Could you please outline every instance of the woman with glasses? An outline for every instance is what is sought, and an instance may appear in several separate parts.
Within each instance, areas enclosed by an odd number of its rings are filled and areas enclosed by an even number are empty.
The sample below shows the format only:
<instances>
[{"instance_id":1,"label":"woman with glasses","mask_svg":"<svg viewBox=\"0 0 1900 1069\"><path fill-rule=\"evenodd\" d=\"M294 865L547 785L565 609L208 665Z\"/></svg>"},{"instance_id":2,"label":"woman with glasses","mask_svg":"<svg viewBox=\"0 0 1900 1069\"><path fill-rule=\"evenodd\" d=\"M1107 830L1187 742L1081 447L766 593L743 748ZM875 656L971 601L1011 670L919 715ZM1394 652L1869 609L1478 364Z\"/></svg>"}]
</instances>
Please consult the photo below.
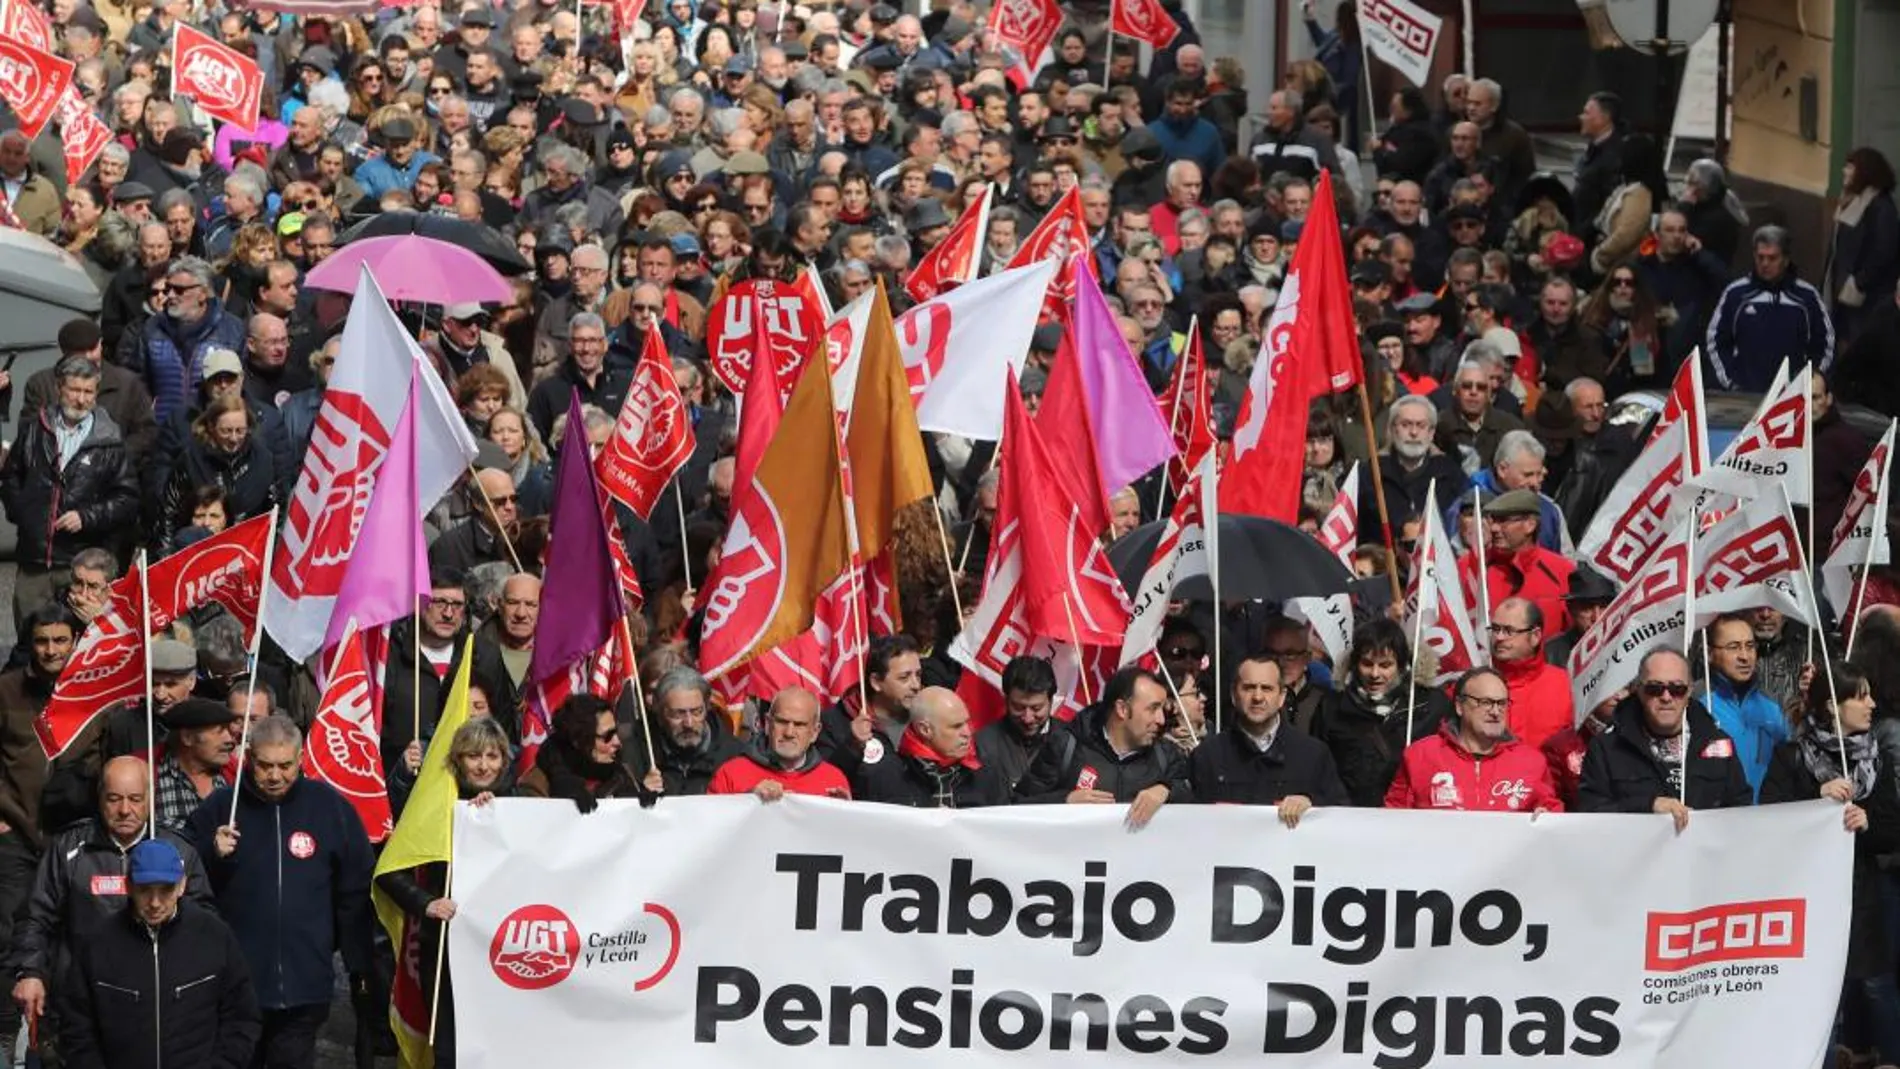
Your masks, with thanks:
<instances>
[{"instance_id":1,"label":"woman with glasses","mask_svg":"<svg viewBox=\"0 0 1900 1069\"><path fill-rule=\"evenodd\" d=\"M288 484L294 473L278 471L272 451L254 424L254 416L242 394L215 397L191 423L191 435L160 497L157 523L150 543L156 553L169 552L175 532L192 525L201 490L211 487L220 489L227 523L234 524L268 512L278 500L278 484Z\"/></svg>"},{"instance_id":2,"label":"woman with glasses","mask_svg":"<svg viewBox=\"0 0 1900 1069\"><path fill-rule=\"evenodd\" d=\"M361 58L352 69L348 82L350 102L347 115L352 121L364 122L379 108L395 102L394 86L389 82L386 70L379 59L372 55ZM432 85L444 79L432 79Z\"/></svg>"},{"instance_id":3,"label":"woman with glasses","mask_svg":"<svg viewBox=\"0 0 1900 1069\"><path fill-rule=\"evenodd\" d=\"M1509 727L1510 692L1504 679L1494 668L1478 667L1463 674L1453 688L1453 715L1441 721L1435 732L1406 747L1384 801L1384 808L1532 813L1561 812L1565 809L1552 782L1549 764L1540 750L1512 738Z\"/></svg>"},{"instance_id":4,"label":"woman with glasses","mask_svg":"<svg viewBox=\"0 0 1900 1069\"><path fill-rule=\"evenodd\" d=\"M1667 365L1663 336L1677 321L1673 307L1660 306L1633 263L1615 267L1588 299L1579 319L1586 334L1593 329L1601 334L1611 354L1609 367L1604 376L1606 389L1612 396L1623 392L1623 386L1652 386L1670 381L1675 370Z\"/></svg>"},{"instance_id":5,"label":"woman with glasses","mask_svg":"<svg viewBox=\"0 0 1900 1069\"><path fill-rule=\"evenodd\" d=\"M653 798L621 759L622 745L613 709L605 701L587 694L569 698L554 714L550 736L537 755L534 767L521 777L519 788L521 796L570 800L583 813L592 813L601 799L637 797L650 804Z\"/></svg>"}]
</instances>

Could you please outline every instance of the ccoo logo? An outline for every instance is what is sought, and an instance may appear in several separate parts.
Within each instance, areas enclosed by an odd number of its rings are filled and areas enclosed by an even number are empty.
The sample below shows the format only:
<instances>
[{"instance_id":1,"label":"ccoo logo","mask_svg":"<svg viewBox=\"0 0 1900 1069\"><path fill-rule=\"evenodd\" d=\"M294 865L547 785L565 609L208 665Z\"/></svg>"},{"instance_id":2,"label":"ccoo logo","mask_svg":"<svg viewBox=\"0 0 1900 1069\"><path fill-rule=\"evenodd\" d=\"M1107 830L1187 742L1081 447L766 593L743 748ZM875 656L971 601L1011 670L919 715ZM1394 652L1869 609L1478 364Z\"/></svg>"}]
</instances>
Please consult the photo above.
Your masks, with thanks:
<instances>
[{"instance_id":1,"label":"ccoo logo","mask_svg":"<svg viewBox=\"0 0 1900 1069\"><path fill-rule=\"evenodd\" d=\"M495 974L505 985L522 990L541 990L560 983L574 970L580 948L579 933L572 921L559 909L550 905L535 904L520 907L503 920L491 942L490 961Z\"/></svg>"},{"instance_id":2,"label":"ccoo logo","mask_svg":"<svg viewBox=\"0 0 1900 1069\"><path fill-rule=\"evenodd\" d=\"M1711 963L1738 960L1797 958L1805 956L1806 899L1776 899L1715 905L1683 913L1649 912L1645 945L1645 966L1648 971L1676 972Z\"/></svg>"}]
</instances>

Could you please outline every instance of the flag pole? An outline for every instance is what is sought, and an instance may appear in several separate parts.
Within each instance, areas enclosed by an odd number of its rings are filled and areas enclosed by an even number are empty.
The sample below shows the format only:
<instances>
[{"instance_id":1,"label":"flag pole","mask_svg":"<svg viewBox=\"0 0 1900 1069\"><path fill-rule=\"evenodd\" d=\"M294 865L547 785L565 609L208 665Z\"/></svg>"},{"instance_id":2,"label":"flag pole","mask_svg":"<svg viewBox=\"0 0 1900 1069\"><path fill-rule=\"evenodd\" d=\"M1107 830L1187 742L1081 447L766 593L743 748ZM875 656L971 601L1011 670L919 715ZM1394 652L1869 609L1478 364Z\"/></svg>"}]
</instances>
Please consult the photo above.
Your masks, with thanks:
<instances>
[{"instance_id":1,"label":"flag pole","mask_svg":"<svg viewBox=\"0 0 1900 1069\"><path fill-rule=\"evenodd\" d=\"M1691 496L1690 501L1684 572L1685 578L1684 605L1684 659L1687 664L1693 654L1696 635L1699 629L1695 625L1695 600L1697 573L1694 564L1694 546L1700 524L1697 516L1699 499ZM1681 731L1682 741L1680 768L1679 802L1686 807L1688 771L1688 753L1690 740L1688 711L1685 705ZM1702 644L1705 687L1712 687L1708 656L1708 647L1705 633Z\"/></svg>"},{"instance_id":2,"label":"flag pole","mask_svg":"<svg viewBox=\"0 0 1900 1069\"><path fill-rule=\"evenodd\" d=\"M1415 727L1414 720L1417 676L1427 605L1437 606L1437 597L1435 571L1437 564L1433 556L1430 526L1436 513L1436 479L1428 480L1428 513L1425 519L1425 529L1421 532L1425 564L1422 569L1414 568L1418 578L1419 604L1415 614L1415 621L1409 660L1407 710L1406 745L1410 745ZM1396 560L1389 570L1396 571ZM1428 591L1428 583L1435 587Z\"/></svg>"},{"instance_id":3,"label":"flag pole","mask_svg":"<svg viewBox=\"0 0 1900 1069\"><path fill-rule=\"evenodd\" d=\"M627 664L627 683L634 694L638 716L646 749L650 771L657 771L657 754L654 748L643 691L634 657L634 650L627 613L623 613L618 621Z\"/></svg>"},{"instance_id":4,"label":"flag pole","mask_svg":"<svg viewBox=\"0 0 1900 1069\"><path fill-rule=\"evenodd\" d=\"M148 836L155 838L157 813L156 766L158 762L155 730L154 689L153 667L151 656L151 609L149 585L149 552L141 549L138 560L141 603L141 642L144 654L144 676L143 680L148 751L147 769L148 789Z\"/></svg>"},{"instance_id":5,"label":"flag pole","mask_svg":"<svg viewBox=\"0 0 1900 1069\"><path fill-rule=\"evenodd\" d=\"M1822 663L1816 664L1817 670L1825 676L1844 776L1849 774L1845 738L1840 719L1838 698L1835 681L1823 647ZM1819 618L1819 601L1805 551L1796 540L1797 569L1807 586L1811 609L1817 622ZM1793 506L1784 481L1777 481L1783 499L1784 507L1791 515ZM1812 664L1813 637L1818 627L1810 624L1808 631L1810 638L1810 660ZM1810 506L1808 513L1809 533L1812 538L1814 509ZM1873 517L1875 522L1884 522L1884 516ZM1812 420L1809 424L1809 442L1811 446ZM1869 542L1871 555L1872 538Z\"/></svg>"},{"instance_id":6,"label":"flag pole","mask_svg":"<svg viewBox=\"0 0 1900 1069\"><path fill-rule=\"evenodd\" d=\"M420 665L422 658L420 640L420 631L422 627L422 595L416 594L413 599L415 607L412 631L412 742L421 745L420 723Z\"/></svg>"},{"instance_id":7,"label":"flag pole","mask_svg":"<svg viewBox=\"0 0 1900 1069\"><path fill-rule=\"evenodd\" d=\"M1112 11L1111 9L1110 29L1106 37L1103 77L1102 82L1104 89L1112 88L1111 77L1113 50L1116 35L1112 28L1113 22Z\"/></svg>"},{"instance_id":8,"label":"flag pole","mask_svg":"<svg viewBox=\"0 0 1900 1069\"><path fill-rule=\"evenodd\" d=\"M1394 603L1403 602L1403 591L1397 573L1397 559L1395 538L1387 504L1369 395L1362 375L1357 390L1363 426L1367 439L1372 480L1384 544L1393 567L1387 569Z\"/></svg>"},{"instance_id":9,"label":"flag pole","mask_svg":"<svg viewBox=\"0 0 1900 1069\"><path fill-rule=\"evenodd\" d=\"M1151 650L1156 658L1159 674L1173 698L1177 709L1181 712L1183 722L1188 728L1191 739L1197 744L1201 741L1201 735L1186 714L1178 687L1166 662L1161 656L1157 645L1151 645Z\"/></svg>"},{"instance_id":10,"label":"flag pole","mask_svg":"<svg viewBox=\"0 0 1900 1069\"><path fill-rule=\"evenodd\" d=\"M1169 429L1171 440L1178 442L1178 428L1188 369L1184 363L1180 363L1170 414ZM1164 474L1164 485L1169 491L1178 495L1181 490L1173 485L1173 463L1170 461ZM1198 315L1191 317L1187 334L1188 346L1192 346L1198 331ZM1164 502L1165 494L1157 497L1157 520L1165 516ZM1187 346L1177 358L1177 362L1183 362L1188 358ZM1186 469L1186 458L1182 456L1183 469Z\"/></svg>"},{"instance_id":11,"label":"flag pole","mask_svg":"<svg viewBox=\"0 0 1900 1069\"><path fill-rule=\"evenodd\" d=\"M1086 705L1093 705L1095 700L1089 680L1085 661L1083 657L1083 649L1075 623L1068 595L1064 593L1062 600L1065 615L1068 625L1071 647L1076 659L1078 674L1078 685L1082 691Z\"/></svg>"},{"instance_id":12,"label":"flag pole","mask_svg":"<svg viewBox=\"0 0 1900 1069\"><path fill-rule=\"evenodd\" d=\"M1217 490L1215 496L1216 505L1212 515L1206 516L1204 521L1213 532L1208 538L1211 551L1207 554L1210 584L1213 600L1213 640L1214 684L1216 691L1224 694L1228 690L1223 669L1222 620L1224 609L1220 591L1220 558L1218 534L1220 519ZM1225 703L1217 703L1215 707L1215 718L1214 729L1218 732L1222 727L1222 708Z\"/></svg>"},{"instance_id":13,"label":"flag pole","mask_svg":"<svg viewBox=\"0 0 1900 1069\"><path fill-rule=\"evenodd\" d=\"M262 558L262 572L256 617L253 623L254 633L251 639L248 653L246 697L234 775L231 824L235 825L236 814L251 722L250 707L255 695L261 644L264 632L263 619L266 599L264 593L273 566L274 554L277 540L275 536L280 509L275 505L271 511L270 531L272 536L267 538Z\"/></svg>"},{"instance_id":14,"label":"flag pole","mask_svg":"<svg viewBox=\"0 0 1900 1069\"><path fill-rule=\"evenodd\" d=\"M472 482L476 487L482 499L499 538L506 549L516 572L525 571L511 539L504 529L493 501L480 481L479 474L471 463L468 467Z\"/></svg>"},{"instance_id":15,"label":"flag pole","mask_svg":"<svg viewBox=\"0 0 1900 1069\"><path fill-rule=\"evenodd\" d=\"M963 619L963 608L957 588L958 573L953 563L949 540L942 513L942 509L933 496L930 510L935 520L946 571L946 581L956 609L959 621Z\"/></svg>"},{"instance_id":16,"label":"flag pole","mask_svg":"<svg viewBox=\"0 0 1900 1069\"><path fill-rule=\"evenodd\" d=\"M1474 486L1472 490L1474 499L1476 558L1478 573L1480 602L1479 609L1484 626L1484 638L1483 643L1487 659L1491 656L1490 632L1491 610L1489 599L1488 566L1485 546L1487 541L1482 506L1482 491Z\"/></svg>"},{"instance_id":17,"label":"flag pole","mask_svg":"<svg viewBox=\"0 0 1900 1069\"><path fill-rule=\"evenodd\" d=\"M430 1001L430 1021L427 1042L431 1049L435 1047L441 1000L441 987L449 925L452 918L438 921L440 927ZM453 867L452 820L450 834L451 839L450 858L446 863L444 888L442 897L452 901Z\"/></svg>"},{"instance_id":18,"label":"flag pole","mask_svg":"<svg viewBox=\"0 0 1900 1069\"><path fill-rule=\"evenodd\" d=\"M974 520L972 520L971 535L967 538L959 556L955 573L960 574L964 572L974 539ZM1000 433L989 462L985 469L985 475L996 467L1000 458L1002 447Z\"/></svg>"},{"instance_id":19,"label":"flag pole","mask_svg":"<svg viewBox=\"0 0 1900 1069\"><path fill-rule=\"evenodd\" d=\"M688 546L686 514L680 482L677 475L672 481L681 540L682 569L686 591L690 593L694 588L691 573L690 552Z\"/></svg>"},{"instance_id":20,"label":"flag pole","mask_svg":"<svg viewBox=\"0 0 1900 1069\"><path fill-rule=\"evenodd\" d=\"M1803 451L1809 503L1805 511L1806 525L1806 538L1804 558L1814 552L1815 532L1814 488L1816 484L1814 460L1814 418L1812 380L1813 372L1810 368L1810 384L1804 399L1805 410L1803 444ZM1818 620L1818 598L1815 602L1817 624L1807 627L1806 659L1813 664ZM1791 500L1787 494L1785 482L1777 482L1782 489L1785 502L1792 511ZM1843 769L1845 770L1845 752L1843 747ZM1812 597L1812 578L1808 577Z\"/></svg>"}]
</instances>

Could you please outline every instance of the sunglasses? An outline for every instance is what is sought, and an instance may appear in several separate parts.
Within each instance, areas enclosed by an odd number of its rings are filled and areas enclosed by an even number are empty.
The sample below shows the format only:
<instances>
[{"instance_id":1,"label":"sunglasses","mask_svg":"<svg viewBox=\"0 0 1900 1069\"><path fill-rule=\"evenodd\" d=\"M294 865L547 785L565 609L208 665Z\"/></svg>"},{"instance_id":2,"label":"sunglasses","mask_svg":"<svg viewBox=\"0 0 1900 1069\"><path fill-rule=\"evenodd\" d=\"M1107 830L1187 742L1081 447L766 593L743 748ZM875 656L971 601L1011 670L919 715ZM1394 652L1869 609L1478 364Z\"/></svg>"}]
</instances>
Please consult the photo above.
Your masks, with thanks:
<instances>
[{"instance_id":1,"label":"sunglasses","mask_svg":"<svg viewBox=\"0 0 1900 1069\"><path fill-rule=\"evenodd\" d=\"M1676 699L1682 699L1690 693L1690 685L1684 682L1676 682L1650 681L1642 684L1641 692L1645 697L1658 698L1665 696Z\"/></svg>"},{"instance_id":2,"label":"sunglasses","mask_svg":"<svg viewBox=\"0 0 1900 1069\"><path fill-rule=\"evenodd\" d=\"M447 95L452 92L451 87L441 86L431 86L428 90L428 95L433 96L442 96Z\"/></svg>"},{"instance_id":3,"label":"sunglasses","mask_svg":"<svg viewBox=\"0 0 1900 1069\"><path fill-rule=\"evenodd\" d=\"M596 733L595 737L597 741L604 742L608 742L617 738L617 729L609 729Z\"/></svg>"},{"instance_id":4,"label":"sunglasses","mask_svg":"<svg viewBox=\"0 0 1900 1069\"><path fill-rule=\"evenodd\" d=\"M1612 278L1612 287L1618 289L1632 289L1636 286L1634 277L1628 276L1620 276Z\"/></svg>"}]
</instances>

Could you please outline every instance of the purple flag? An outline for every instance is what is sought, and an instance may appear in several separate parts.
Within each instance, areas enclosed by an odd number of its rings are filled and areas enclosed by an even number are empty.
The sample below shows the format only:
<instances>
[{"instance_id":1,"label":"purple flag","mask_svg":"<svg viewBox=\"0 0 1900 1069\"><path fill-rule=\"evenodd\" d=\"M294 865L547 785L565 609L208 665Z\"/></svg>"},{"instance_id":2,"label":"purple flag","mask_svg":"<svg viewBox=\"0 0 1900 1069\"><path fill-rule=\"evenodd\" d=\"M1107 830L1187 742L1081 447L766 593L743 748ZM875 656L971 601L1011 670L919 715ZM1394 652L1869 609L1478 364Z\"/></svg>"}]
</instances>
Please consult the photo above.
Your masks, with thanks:
<instances>
[{"instance_id":1,"label":"purple flag","mask_svg":"<svg viewBox=\"0 0 1900 1069\"><path fill-rule=\"evenodd\" d=\"M613 567L578 393L572 395L556 469L543 590L543 599L529 671L530 681L538 682L567 669L574 661L590 656L606 644L625 609Z\"/></svg>"},{"instance_id":2,"label":"purple flag","mask_svg":"<svg viewBox=\"0 0 1900 1069\"><path fill-rule=\"evenodd\" d=\"M1174 438L1138 363L1121 336L1114 314L1083 263L1075 264L1076 292L1073 309L1073 346L1093 422L1098 469L1104 499L1177 455ZM1092 255L1085 249L1078 257Z\"/></svg>"},{"instance_id":3,"label":"purple flag","mask_svg":"<svg viewBox=\"0 0 1900 1069\"><path fill-rule=\"evenodd\" d=\"M329 620L324 645L331 646L343 639L352 618L359 630L380 626L417 612L417 599L430 591L426 544L420 519L418 476L418 411L414 378L384 461L376 473L369 504L356 540L357 551L351 555Z\"/></svg>"}]
</instances>

